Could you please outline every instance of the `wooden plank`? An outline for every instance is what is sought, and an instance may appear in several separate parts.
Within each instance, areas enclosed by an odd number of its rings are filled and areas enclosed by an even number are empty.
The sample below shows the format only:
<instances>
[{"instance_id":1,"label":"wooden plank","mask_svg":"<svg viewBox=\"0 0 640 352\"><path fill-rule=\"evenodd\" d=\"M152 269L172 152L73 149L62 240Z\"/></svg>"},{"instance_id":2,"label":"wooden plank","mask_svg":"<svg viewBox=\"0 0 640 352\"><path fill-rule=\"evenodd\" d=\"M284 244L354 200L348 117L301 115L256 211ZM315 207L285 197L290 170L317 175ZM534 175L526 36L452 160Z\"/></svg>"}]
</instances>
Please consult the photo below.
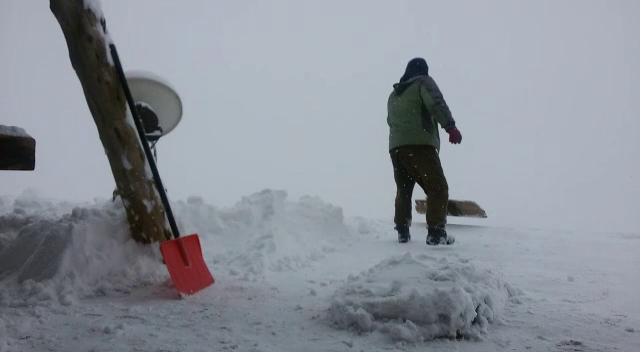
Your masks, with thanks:
<instances>
[{"instance_id":1,"label":"wooden plank","mask_svg":"<svg viewBox=\"0 0 640 352\"><path fill-rule=\"evenodd\" d=\"M465 200L457 200L449 199L447 207L447 216L462 217L487 218L486 211L479 206L476 202ZM423 214L427 214L427 200L415 200L415 208L418 213Z\"/></svg>"},{"instance_id":2,"label":"wooden plank","mask_svg":"<svg viewBox=\"0 0 640 352\"><path fill-rule=\"evenodd\" d=\"M35 168L35 147L36 143L35 139L30 136L22 129L18 127L0 125L0 170L25 171L33 171Z\"/></svg>"},{"instance_id":3,"label":"wooden plank","mask_svg":"<svg viewBox=\"0 0 640 352\"><path fill-rule=\"evenodd\" d=\"M487 215L484 209L483 209L476 203L472 201L464 200L449 200L448 205L448 216L466 217L487 218Z\"/></svg>"}]
</instances>

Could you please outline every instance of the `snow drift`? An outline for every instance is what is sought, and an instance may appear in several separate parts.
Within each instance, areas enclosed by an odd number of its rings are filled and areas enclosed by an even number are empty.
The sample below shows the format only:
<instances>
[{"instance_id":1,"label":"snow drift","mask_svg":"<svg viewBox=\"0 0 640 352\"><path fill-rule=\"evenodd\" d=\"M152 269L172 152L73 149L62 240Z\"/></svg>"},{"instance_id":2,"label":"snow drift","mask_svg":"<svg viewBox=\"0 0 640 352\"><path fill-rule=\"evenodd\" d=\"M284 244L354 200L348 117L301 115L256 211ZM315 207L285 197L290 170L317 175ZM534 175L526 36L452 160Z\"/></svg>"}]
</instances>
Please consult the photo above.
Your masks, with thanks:
<instances>
[{"instance_id":1,"label":"snow drift","mask_svg":"<svg viewBox=\"0 0 640 352\"><path fill-rule=\"evenodd\" d=\"M422 254L415 258L408 252L406 255L389 258L359 275L349 276L346 283L335 292L330 309L330 317L337 326L361 332L379 331L388 335L395 340L410 342L417 342L442 337L455 337L477 338L487 331L488 326L499 319L500 312L508 299L519 294L492 271L478 268L468 262L451 262L445 257L438 259Z\"/></svg>"},{"instance_id":2,"label":"snow drift","mask_svg":"<svg viewBox=\"0 0 640 352\"><path fill-rule=\"evenodd\" d=\"M34 192L26 192L16 199L0 198L0 306L18 306L52 303L71 304L79 297L130 291L137 287L168 282L168 273L162 262L157 245L142 245L134 242L129 236L125 211L120 201L97 200L90 204L72 204L41 199ZM305 196L297 201L289 201L285 191L265 190L243 198L231 208L222 209L206 204L200 197L190 197L186 202L180 201L171 204L182 234L199 233L205 257L214 274L223 271L240 279L250 281L263 280L270 271L280 272L296 270L310 265L352 238L343 217L342 209L325 203L318 198Z\"/></svg>"},{"instance_id":3,"label":"snow drift","mask_svg":"<svg viewBox=\"0 0 640 352\"><path fill-rule=\"evenodd\" d=\"M211 258L211 264L219 270L224 270L242 280L253 281L265 279L269 272L293 271L306 267L323 258L330 252L354 239L349 227L345 224L342 209L324 202L316 197L304 196L296 201L289 201L287 192L276 190L264 190L242 198L232 208L221 209L205 204L200 197L191 197L185 202L176 202L176 210L179 215L178 225L186 233L198 233L202 240L205 258Z\"/></svg>"},{"instance_id":4,"label":"snow drift","mask_svg":"<svg viewBox=\"0 0 640 352\"><path fill-rule=\"evenodd\" d=\"M157 246L145 246L135 243L129 236L124 209L119 202L112 203L107 201L78 206L41 200L30 194L24 194L13 201L13 210L9 213L5 198L4 214L0 215L0 278L3 289L0 293L0 305L9 306L33 305L59 302L66 305L71 304L78 297L117 291L127 291L134 287L159 282L167 277L166 269L163 267ZM71 207L69 214L63 212Z\"/></svg>"}]
</instances>

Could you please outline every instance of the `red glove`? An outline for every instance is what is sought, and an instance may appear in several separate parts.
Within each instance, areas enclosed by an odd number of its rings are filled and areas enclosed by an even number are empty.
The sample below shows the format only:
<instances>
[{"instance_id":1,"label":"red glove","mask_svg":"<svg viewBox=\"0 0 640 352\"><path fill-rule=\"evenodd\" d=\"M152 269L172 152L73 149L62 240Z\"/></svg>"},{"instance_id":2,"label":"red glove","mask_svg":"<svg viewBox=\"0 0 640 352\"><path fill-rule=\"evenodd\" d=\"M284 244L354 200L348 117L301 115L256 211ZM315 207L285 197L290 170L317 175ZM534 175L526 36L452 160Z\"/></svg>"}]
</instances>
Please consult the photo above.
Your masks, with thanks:
<instances>
[{"instance_id":1,"label":"red glove","mask_svg":"<svg viewBox=\"0 0 640 352\"><path fill-rule=\"evenodd\" d=\"M446 131L449 135L449 139L450 143L455 144L460 144L461 142L462 137L460 131L454 126L453 126L446 130Z\"/></svg>"}]
</instances>

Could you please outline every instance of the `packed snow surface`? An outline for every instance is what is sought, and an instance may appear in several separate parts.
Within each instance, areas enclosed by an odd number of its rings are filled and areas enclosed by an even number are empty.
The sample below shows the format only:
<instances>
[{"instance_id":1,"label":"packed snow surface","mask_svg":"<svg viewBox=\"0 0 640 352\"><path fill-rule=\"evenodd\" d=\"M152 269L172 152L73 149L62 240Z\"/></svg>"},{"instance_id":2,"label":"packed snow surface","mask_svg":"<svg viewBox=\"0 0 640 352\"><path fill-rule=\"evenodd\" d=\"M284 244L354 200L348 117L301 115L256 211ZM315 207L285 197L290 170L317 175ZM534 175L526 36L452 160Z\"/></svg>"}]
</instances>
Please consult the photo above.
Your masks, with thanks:
<instances>
[{"instance_id":1,"label":"packed snow surface","mask_svg":"<svg viewBox=\"0 0 640 352\"><path fill-rule=\"evenodd\" d=\"M458 239L453 246L426 247L424 223L413 223L411 243L398 244L390 221L360 218L345 218L341 208L309 195L291 200L285 191L266 190L244 197L231 207L216 207L197 196L171 202L182 234L198 233L204 257L217 283L193 296L181 298L172 286L157 245L140 245L129 238L126 216L120 200L99 199L81 204L44 199L31 190L16 197L0 196L0 351L292 351L637 351L640 344L640 312L636 293L640 291L640 233L610 234L450 225L448 229Z\"/></svg>"}]
</instances>

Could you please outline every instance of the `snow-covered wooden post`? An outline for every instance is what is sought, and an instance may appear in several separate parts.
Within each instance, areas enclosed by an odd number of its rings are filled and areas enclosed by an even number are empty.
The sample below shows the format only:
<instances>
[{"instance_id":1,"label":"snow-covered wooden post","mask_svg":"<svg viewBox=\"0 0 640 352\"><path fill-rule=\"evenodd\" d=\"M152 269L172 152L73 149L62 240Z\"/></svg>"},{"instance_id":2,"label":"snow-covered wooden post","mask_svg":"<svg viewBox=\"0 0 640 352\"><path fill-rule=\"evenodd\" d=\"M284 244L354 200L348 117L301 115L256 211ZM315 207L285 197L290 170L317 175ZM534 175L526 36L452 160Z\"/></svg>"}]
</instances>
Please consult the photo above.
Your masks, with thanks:
<instances>
[{"instance_id":1,"label":"snow-covered wooden post","mask_svg":"<svg viewBox=\"0 0 640 352\"><path fill-rule=\"evenodd\" d=\"M90 111L94 120L120 195L125 207L133 238L137 241L145 243L164 241L171 236L165 220L165 214L138 136L108 48L110 40L106 27L106 22L102 14L99 0L50 0L50 8L60 25L68 47L71 64L79 79Z\"/></svg>"}]
</instances>

